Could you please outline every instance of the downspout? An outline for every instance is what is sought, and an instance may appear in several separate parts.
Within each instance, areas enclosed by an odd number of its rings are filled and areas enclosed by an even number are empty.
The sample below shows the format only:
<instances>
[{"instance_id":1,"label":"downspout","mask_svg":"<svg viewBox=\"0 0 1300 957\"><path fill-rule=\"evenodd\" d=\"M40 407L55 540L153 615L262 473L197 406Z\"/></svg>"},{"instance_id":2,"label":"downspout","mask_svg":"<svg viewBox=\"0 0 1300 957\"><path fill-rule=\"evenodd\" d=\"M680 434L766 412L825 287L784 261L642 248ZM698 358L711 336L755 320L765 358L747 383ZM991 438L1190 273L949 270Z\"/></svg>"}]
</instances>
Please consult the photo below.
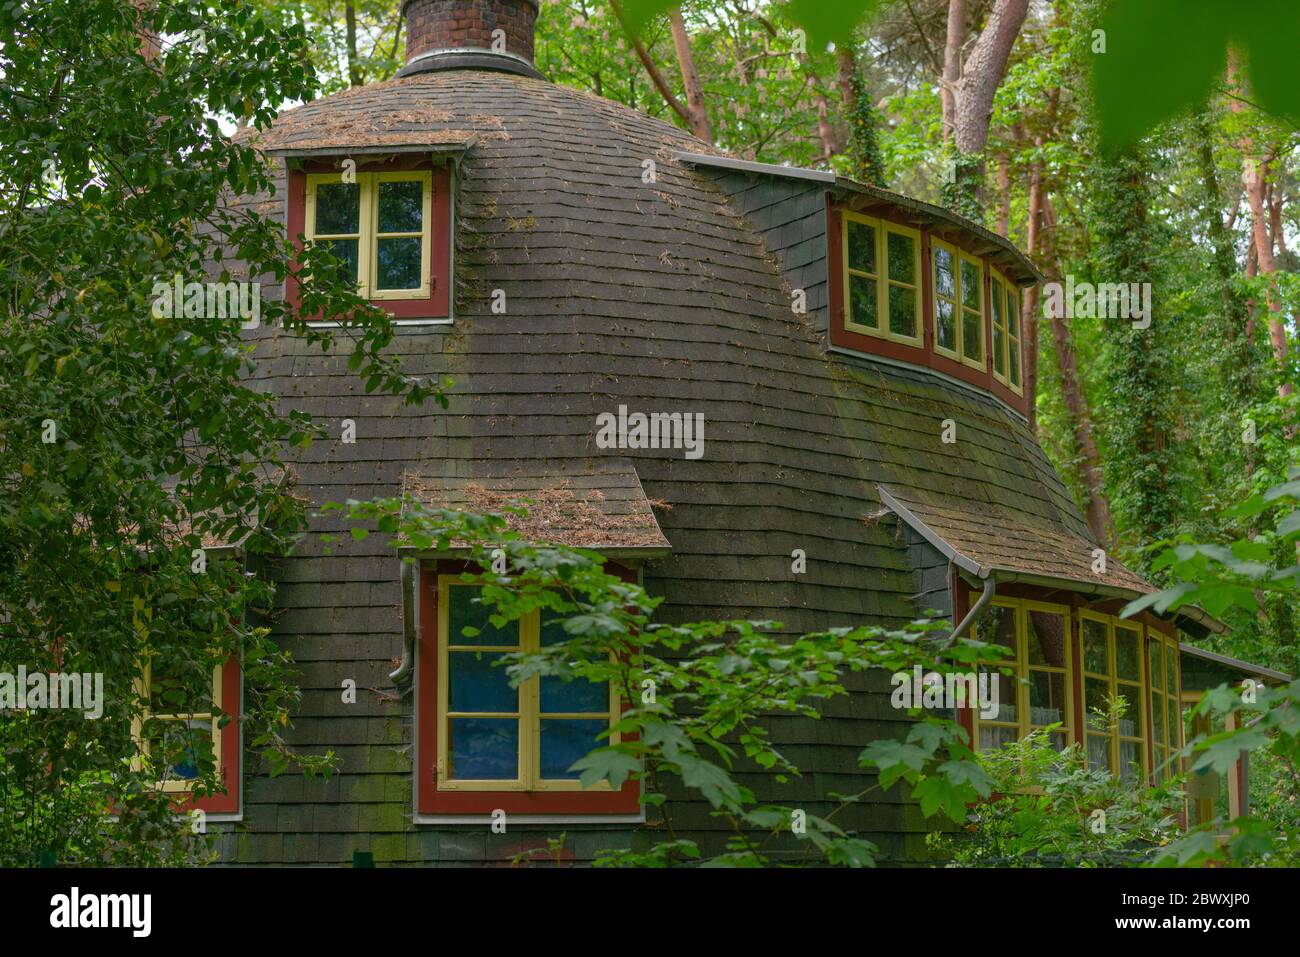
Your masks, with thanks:
<instances>
[{"instance_id":1,"label":"downspout","mask_svg":"<svg viewBox=\"0 0 1300 957\"><path fill-rule=\"evenodd\" d=\"M414 660L417 616L416 611L417 593L416 586L418 562L403 559L401 563L401 583L403 614L403 629L404 651L403 656L396 670L390 673L389 677L396 685L405 685L410 679Z\"/></svg>"},{"instance_id":2,"label":"downspout","mask_svg":"<svg viewBox=\"0 0 1300 957\"><path fill-rule=\"evenodd\" d=\"M997 580L995 574L990 569L983 572L984 583L982 592L979 598L945 641L945 648L959 639L971 626L977 619L994 595Z\"/></svg>"}]
</instances>

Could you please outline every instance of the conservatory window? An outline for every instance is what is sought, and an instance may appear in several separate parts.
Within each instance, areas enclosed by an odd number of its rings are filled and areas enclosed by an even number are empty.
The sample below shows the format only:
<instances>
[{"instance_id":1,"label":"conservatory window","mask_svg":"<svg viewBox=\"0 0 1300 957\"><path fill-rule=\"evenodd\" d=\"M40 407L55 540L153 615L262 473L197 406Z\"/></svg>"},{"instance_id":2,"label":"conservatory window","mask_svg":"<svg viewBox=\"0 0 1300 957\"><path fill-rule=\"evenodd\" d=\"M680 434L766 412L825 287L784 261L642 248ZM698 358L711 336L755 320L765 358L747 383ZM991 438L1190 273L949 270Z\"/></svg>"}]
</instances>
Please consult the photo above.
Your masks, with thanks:
<instances>
[{"instance_id":1,"label":"conservatory window","mask_svg":"<svg viewBox=\"0 0 1300 957\"><path fill-rule=\"evenodd\" d=\"M1051 742L1059 751L1072 740L1072 662L1070 653L1068 608L1027 600L998 598L993 601L977 626L976 638L1002 649L1000 661L992 667L998 672L990 677L997 682L998 710L990 720L984 718L974 709L975 743L981 749L992 749L1022 738L1035 729L1057 724L1062 726L1050 734Z\"/></svg>"},{"instance_id":2,"label":"conservatory window","mask_svg":"<svg viewBox=\"0 0 1300 957\"><path fill-rule=\"evenodd\" d=\"M1083 678L1088 766L1118 773L1122 780L1135 781L1141 778L1145 763L1142 660L1142 627L1090 612L1080 612L1083 661ZM1121 698L1127 705L1124 716L1112 727L1106 727L1096 713L1106 711L1108 698Z\"/></svg>"}]
</instances>

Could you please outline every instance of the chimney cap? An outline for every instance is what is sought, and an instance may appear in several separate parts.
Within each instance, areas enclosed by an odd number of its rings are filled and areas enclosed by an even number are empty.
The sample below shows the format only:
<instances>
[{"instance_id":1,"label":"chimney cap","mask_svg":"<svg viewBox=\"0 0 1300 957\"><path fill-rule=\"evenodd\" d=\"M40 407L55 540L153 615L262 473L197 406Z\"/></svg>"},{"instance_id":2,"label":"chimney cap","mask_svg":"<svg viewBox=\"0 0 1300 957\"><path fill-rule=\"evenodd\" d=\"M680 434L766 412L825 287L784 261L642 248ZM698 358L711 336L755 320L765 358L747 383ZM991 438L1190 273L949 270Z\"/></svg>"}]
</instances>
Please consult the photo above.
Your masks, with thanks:
<instances>
[{"instance_id":1,"label":"chimney cap","mask_svg":"<svg viewBox=\"0 0 1300 957\"><path fill-rule=\"evenodd\" d=\"M407 62L397 75L402 76L431 71L455 69L495 70L544 79L533 63L535 21L540 11L540 0L402 0L401 11L407 27Z\"/></svg>"}]
</instances>

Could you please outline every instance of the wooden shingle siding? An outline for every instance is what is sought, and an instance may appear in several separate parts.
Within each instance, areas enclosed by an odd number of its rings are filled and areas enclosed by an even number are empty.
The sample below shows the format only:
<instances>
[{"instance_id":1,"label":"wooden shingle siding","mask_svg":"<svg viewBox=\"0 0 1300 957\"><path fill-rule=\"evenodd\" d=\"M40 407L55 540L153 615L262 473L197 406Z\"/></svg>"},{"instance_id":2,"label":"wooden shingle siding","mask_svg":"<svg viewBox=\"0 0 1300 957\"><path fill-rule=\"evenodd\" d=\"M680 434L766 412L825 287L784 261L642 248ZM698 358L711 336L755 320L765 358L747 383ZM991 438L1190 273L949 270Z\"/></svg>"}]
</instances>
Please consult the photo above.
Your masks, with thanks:
<instances>
[{"instance_id":1,"label":"wooden shingle siding","mask_svg":"<svg viewBox=\"0 0 1300 957\"><path fill-rule=\"evenodd\" d=\"M1086 528L1025 423L994 400L922 373L826 353L825 187L814 183L687 166L670 157L706 147L675 128L594 97L515 75L458 71L415 75L303 105L286 116L284 142L346 130L340 150L364 141L367 129L407 130L416 143L478 136L458 171L455 324L400 328L390 349L415 375L451 375L450 409L414 408L365 388L346 368L347 349L328 355L267 325L245 334L257 344L254 386L277 393L282 408L310 411L330 431L293 464L311 504L396 495L407 472L469 481L504 471L582 479L608 456L628 460L650 501L672 554L645 564L645 587L664 598L659 619L758 618L779 620L789 635L862 622L898 626L918 616L918 603L948 612L936 565L880 517L876 485L998 507L1031 523ZM628 825L509 825L506 835L491 835L486 824L416 825L412 822L413 698L387 679L403 649L398 561L383 534L324 548L319 533L344 527L337 518L314 518L310 534L279 568L275 636L297 659L304 695L291 740L297 747L337 753L341 771L331 779L270 778L248 762L244 822L221 826L223 859L234 862L346 863L354 850L371 851L379 864L460 864L501 860L565 831L576 861L634 840ZM874 779L856 761L871 739L904 731L907 720L890 707L888 675L849 676L850 694L826 702L823 720L773 718L773 739L805 772L785 786L752 766L737 772L761 797L819 813L830 811L829 792L858 792ZM699 412L705 416L704 456L688 461L681 450L597 449L594 418L621 405L638 412ZM916 859L927 824L898 788L840 814L836 822L880 844L884 860ZM671 807L678 832L716 851L727 836L704 802L685 796ZM809 290L809 314L792 314L790 288ZM941 422L951 417L958 425L957 445L940 443ZM356 421L356 445L339 442L341 421ZM490 313L491 290L506 291L507 313ZM790 571L794 548L807 552L807 573ZM340 699L345 678L357 681L357 704ZM657 183L642 182L644 159L657 161Z\"/></svg>"}]
</instances>

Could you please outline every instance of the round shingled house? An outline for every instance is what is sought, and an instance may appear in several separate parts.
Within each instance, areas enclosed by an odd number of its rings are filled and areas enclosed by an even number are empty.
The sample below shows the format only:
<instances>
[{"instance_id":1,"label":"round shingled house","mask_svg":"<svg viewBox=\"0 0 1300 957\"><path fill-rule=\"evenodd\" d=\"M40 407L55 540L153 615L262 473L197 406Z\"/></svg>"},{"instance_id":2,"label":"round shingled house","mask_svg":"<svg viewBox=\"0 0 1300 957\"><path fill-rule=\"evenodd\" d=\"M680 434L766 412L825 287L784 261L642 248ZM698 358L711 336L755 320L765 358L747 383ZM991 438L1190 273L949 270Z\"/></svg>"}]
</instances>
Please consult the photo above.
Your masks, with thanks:
<instances>
[{"instance_id":1,"label":"round shingled house","mask_svg":"<svg viewBox=\"0 0 1300 957\"><path fill-rule=\"evenodd\" d=\"M322 355L300 338L269 327L254 332L262 385L342 434L350 419L355 440L316 444L295 466L312 504L406 493L482 511L527 500L526 533L601 550L663 599L660 619L775 618L791 633L869 622L898 625L932 608L964 625L975 607L982 635L1003 643L1016 673L995 716L966 715L975 740L988 747L1056 721L1100 763L1130 776L1151 776L1178 741L1175 713L1180 659L1176 622L1116 619L1118 607L1150 586L1113 560L1099 567L1087 527L1028 426L1021 290L1041 277L1009 242L938 208L821 172L734 160L673 127L603 99L553 85L532 67L533 0L407 0L408 64L396 79L324 98L284 113L256 144L281 170L275 195L256 200L282 212L291 235L329 244L349 263L360 289L400 321L394 348L413 373L453 378L448 410L366 393L342 355ZM225 766L233 797L221 849L226 861L343 863L364 852L383 864L504 860L563 831L575 860L630 842L645 820L635 792L584 792L565 770L610 711L599 701L569 701L558 720L496 686L447 640L476 615L452 558L432 554L407 567L375 536L325 552L321 520L280 573L276 635L299 661L305 696L294 743L336 751L340 772L328 781L259 775L236 754ZM765 797L819 812L870 781L856 761L866 743L904 728L885 674L860 679L817 720L773 720L773 738L804 775L780 787L757 768L738 777ZM882 862L919 858L928 825L895 788L836 820L879 845ZM1112 736L1087 732L1083 707L1102 688L1140 693L1143 715ZM684 798L673 805L675 830L709 848L721 833L706 804ZM502 642L536 640L537 624L525 622ZM511 815L508 835L487 826L492 809ZM464 685L459 710L449 708L447 685ZM348 678L360 689L355 704L339 700Z\"/></svg>"}]
</instances>

